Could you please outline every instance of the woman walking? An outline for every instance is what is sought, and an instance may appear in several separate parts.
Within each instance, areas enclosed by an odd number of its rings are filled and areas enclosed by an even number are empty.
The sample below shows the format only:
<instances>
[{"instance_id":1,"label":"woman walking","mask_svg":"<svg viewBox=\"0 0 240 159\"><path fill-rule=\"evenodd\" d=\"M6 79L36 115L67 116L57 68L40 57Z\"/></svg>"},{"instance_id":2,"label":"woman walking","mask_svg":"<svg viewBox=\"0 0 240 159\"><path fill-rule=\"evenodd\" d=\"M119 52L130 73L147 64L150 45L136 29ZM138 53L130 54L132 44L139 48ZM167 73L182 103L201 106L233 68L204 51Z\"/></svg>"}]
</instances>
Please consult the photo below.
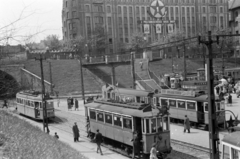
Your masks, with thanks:
<instances>
[{"instance_id":1,"label":"woman walking","mask_svg":"<svg viewBox=\"0 0 240 159\"><path fill-rule=\"evenodd\" d=\"M157 145L154 143L153 142L152 147L150 151L150 159L158 159L157 156L157 151L155 147Z\"/></svg>"}]
</instances>

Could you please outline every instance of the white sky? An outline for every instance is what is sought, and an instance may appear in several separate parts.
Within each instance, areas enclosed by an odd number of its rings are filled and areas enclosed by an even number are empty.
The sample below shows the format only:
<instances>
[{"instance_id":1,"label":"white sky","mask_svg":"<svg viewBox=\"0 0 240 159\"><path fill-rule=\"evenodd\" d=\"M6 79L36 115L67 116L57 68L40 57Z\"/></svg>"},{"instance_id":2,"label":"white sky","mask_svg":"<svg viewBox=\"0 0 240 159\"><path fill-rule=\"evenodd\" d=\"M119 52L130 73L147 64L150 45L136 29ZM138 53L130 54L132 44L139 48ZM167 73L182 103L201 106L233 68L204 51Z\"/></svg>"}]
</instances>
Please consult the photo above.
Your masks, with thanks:
<instances>
[{"instance_id":1,"label":"white sky","mask_svg":"<svg viewBox=\"0 0 240 159\"><path fill-rule=\"evenodd\" d=\"M6 34L6 30L14 29L13 35L16 40L9 39L8 42L10 44L24 44L27 42L38 42L43 39L48 35L58 35L61 40L62 38L62 22L61 18L62 6L62 0L1 0L0 3L0 39ZM22 11L23 12L21 20L20 20L9 27L3 29L3 27L18 19L20 16ZM32 35L37 33L38 34L29 40L22 40L25 39L22 36ZM7 40L0 40L0 45L7 43Z\"/></svg>"}]
</instances>

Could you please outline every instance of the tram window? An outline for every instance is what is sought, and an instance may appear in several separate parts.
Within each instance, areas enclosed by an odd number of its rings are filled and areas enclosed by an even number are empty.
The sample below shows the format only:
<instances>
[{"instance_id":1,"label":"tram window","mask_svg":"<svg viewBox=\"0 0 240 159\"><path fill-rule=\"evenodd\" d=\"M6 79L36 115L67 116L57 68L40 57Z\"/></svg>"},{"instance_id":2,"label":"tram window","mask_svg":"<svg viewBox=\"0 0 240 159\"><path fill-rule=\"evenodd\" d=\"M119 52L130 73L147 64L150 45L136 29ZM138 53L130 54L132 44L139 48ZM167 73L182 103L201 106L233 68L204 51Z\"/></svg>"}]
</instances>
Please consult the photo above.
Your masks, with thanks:
<instances>
[{"instance_id":1,"label":"tram window","mask_svg":"<svg viewBox=\"0 0 240 159\"><path fill-rule=\"evenodd\" d=\"M102 112L98 112L97 115L97 120L103 122L104 122L103 112L102 114Z\"/></svg>"},{"instance_id":2,"label":"tram window","mask_svg":"<svg viewBox=\"0 0 240 159\"><path fill-rule=\"evenodd\" d=\"M132 129L132 119L130 118L123 117L123 127L128 129Z\"/></svg>"},{"instance_id":3,"label":"tram window","mask_svg":"<svg viewBox=\"0 0 240 159\"><path fill-rule=\"evenodd\" d=\"M156 127L156 118L152 119L151 120L151 132L153 133L157 132Z\"/></svg>"},{"instance_id":4,"label":"tram window","mask_svg":"<svg viewBox=\"0 0 240 159\"><path fill-rule=\"evenodd\" d=\"M158 132L162 132L163 131L162 122L162 118L157 118L157 126Z\"/></svg>"},{"instance_id":5,"label":"tram window","mask_svg":"<svg viewBox=\"0 0 240 159\"><path fill-rule=\"evenodd\" d=\"M145 123L143 118L142 121L142 132L145 133Z\"/></svg>"},{"instance_id":6,"label":"tram window","mask_svg":"<svg viewBox=\"0 0 240 159\"><path fill-rule=\"evenodd\" d=\"M233 148L231 148L233 159L239 159L239 153L240 155L239 151Z\"/></svg>"},{"instance_id":7,"label":"tram window","mask_svg":"<svg viewBox=\"0 0 240 159\"><path fill-rule=\"evenodd\" d=\"M114 116L114 124L115 126L119 126L122 127L122 121L121 116L115 115Z\"/></svg>"},{"instance_id":8,"label":"tram window","mask_svg":"<svg viewBox=\"0 0 240 159\"><path fill-rule=\"evenodd\" d=\"M106 114L105 112L105 122L109 124L112 124L112 115L110 114Z\"/></svg>"},{"instance_id":9,"label":"tram window","mask_svg":"<svg viewBox=\"0 0 240 159\"><path fill-rule=\"evenodd\" d=\"M112 99L115 99L115 93L112 93Z\"/></svg>"},{"instance_id":10,"label":"tram window","mask_svg":"<svg viewBox=\"0 0 240 159\"><path fill-rule=\"evenodd\" d=\"M187 109L194 110L196 110L196 103L194 102L187 102Z\"/></svg>"},{"instance_id":11,"label":"tram window","mask_svg":"<svg viewBox=\"0 0 240 159\"><path fill-rule=\"evenodd\" d=\"M221 106L219 102L215 102L216 107L216 111L220 111L221 110Z\"/></svg>"},{"instance_id":12,"label":"tram window","mask_svg":"<svg viewBox=\"0 0 240 159\"><path fill-rule=\"evenodd\" d=\"M144 100L147 105L148 102L148 98L146 96Z\"/></svg>"},{"instance_id":13,"label":"tram window","mask_svg":"<svg viewBox=\"0 0 240 159\"><path fill-rule=\"evenodd\" d=\"M35 104L35 108L39 108L39 102L34 102Z\"/></svg>"},{"instance_id":14,"label":"tram window","mask_svg":"<svg viewBox=\"0 0 240 159\"><path fill-rule=\"evenodd\" d=\"M172 107L176 107L176 100L170 100L169 98L169 106Z\"/></svg>"},{"instance_id":15,"label":"tram window","mask_svg":"<svg viewBox=\"0 0 240 159\"><path fill-rule=\"evenodd\" d=\"M205 105L204 108L205 106L205 111L208 112L208 103L205 103Z\"/></svg>"},{"instance_id":16,"label":"tram window","mask_svg":"<svg viewBox=\"0 0 240 159\"><path fill-rule=\"evenodd\" d=\"M180 108L184 108L185 109L186 108L185 103L185 101L178 101L178 105L177 103L179 109Z\"/></svg>"},{"instance_id":17,"label":"tram window","mask_svg":"<svg viewBox=\"0 0 240 159\"><path fill-rule=\"evenodd\" d=\"M92 119L96 120L96 112L94 110L90 110L90 119Z\"/></svg>"},{"instance_id":18,"label":"tram window","mask_svg":"<svg viewBox=\"0 0 240 159\"><path fill-rule=\"evenodd\" d=\"M30 101L30 104L33 108L34 106L34 102L32 101Z\"/></svg>"},{"instance_id":19,"label":"tram window","mask_svg":"<svg viewBox=\"0 0 240 159\"><path fill-rule=\"evenodd\" d=\"M42 102L39 102L40 106L41 109L42 107Z\"/></svg>"},{"instance_id":20,"label":"tram window","mask_svg":"<svg viewBox=\"0 0 240 159\"><path fill-rule=\"evenodd\" d=\"M168 106L168 99L161 99L161 106Z\"/></svg>"},{"instance_id":21,"label":"tram window","mask_svg":"<svg viewBox=\"0 0 240 159\"><path fill-rule=\"evenodd\" d=\"M30 101L27 101L27 105L30 106L31 106Z\"/></svg>"},{"instance_id":22,"label":"tram window","mask_svg":"<svg viewBox=\"0 0 240 159\"><path fill-rule=\"evenodd\" d=\"M146 119L146 133L150 133L149 124L149 119Z\"/></svg>"},{"instance_id":23,"label":"tram window","mask_svg":"<svg viewBox=\"0 0 240 159\"><path fill-rule=\"evenodd\" d=\"M138 95L136 98L137 101L135 102L140 103L141 101L139 96Z\"/></svg>"}]
</instances>

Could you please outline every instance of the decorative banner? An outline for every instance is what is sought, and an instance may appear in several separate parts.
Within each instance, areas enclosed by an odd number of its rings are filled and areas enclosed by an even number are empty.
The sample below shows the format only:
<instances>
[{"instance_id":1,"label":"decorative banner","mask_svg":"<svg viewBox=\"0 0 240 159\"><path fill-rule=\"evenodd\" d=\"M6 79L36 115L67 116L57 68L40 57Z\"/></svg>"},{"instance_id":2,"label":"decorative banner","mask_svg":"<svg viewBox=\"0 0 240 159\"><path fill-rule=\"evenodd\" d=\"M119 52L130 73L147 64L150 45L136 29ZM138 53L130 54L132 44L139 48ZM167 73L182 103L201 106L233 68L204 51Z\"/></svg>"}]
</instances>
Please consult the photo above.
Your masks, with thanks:
<instances>
[{"instance_id":1,"label":"decorative banner","mask_svg":"<svg viewBox=\"0 0 240 159\"><path fill-rule=\"evenodd\" d=\"M162 33L162 25L160 24L156 24L156 33Z\"/></svg>"},{"instance_id":2,"label":"decorative banner","mask_svg":"<svg viewBox=\"0 0 240 159\"><path fill-rule=\"evenodd\" d=\"M150 31L149 24L145 24L143 25L144 27L144 33L146 34L150 34Z\"/></svg>"},{"instance_id":3,"label":"decorative banner","mask_svg":"<svg viewBox=\"0 0 240 159\"><path fill-rule=\"evenodd\" d=\"M173 24L169 24L167 25L168 27L168 33L173 33Z\"/></svg>"}]
</instances>

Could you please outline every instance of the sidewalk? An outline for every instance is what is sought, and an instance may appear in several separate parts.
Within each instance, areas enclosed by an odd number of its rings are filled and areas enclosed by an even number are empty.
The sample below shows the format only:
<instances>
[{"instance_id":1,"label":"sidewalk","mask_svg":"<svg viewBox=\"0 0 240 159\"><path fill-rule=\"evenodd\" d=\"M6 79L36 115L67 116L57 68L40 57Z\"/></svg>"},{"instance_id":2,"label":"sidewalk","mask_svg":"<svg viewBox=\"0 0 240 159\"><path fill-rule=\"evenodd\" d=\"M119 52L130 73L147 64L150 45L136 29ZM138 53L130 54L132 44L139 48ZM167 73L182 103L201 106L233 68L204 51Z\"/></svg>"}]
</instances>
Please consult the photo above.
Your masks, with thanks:
<instances>
[{"instance_id":1,"label":"sidewalk","mask_svg":"<svg viewBox=\"0 0 240 159\"><path fill-rule=\"evenodd\" d=\"M88 140L80 137L80 142L75 142L74 143L72 134L54 128L50 126L50 135L52 135L53 136L55 132L57 132L59 136L59 140L70 145L72 147L78 151L82 154L90 159L129 159L129 158L116 153L104 147L101 147L103 152L103 156L98 153L99 154L96 153L97 147L98 146L94 143L89 142ZM83 103L83 101L79 101L79 111L75 111L74 108L72 110L68 110L67 105L67 101L65 98L64 100L60 100L60 104L58 108L57 103L56 99L54 102L54 106L56 110L58 110L71 114L77 114L83 116L85 116L85 109Z\"/></svg>"}]
</instances>

